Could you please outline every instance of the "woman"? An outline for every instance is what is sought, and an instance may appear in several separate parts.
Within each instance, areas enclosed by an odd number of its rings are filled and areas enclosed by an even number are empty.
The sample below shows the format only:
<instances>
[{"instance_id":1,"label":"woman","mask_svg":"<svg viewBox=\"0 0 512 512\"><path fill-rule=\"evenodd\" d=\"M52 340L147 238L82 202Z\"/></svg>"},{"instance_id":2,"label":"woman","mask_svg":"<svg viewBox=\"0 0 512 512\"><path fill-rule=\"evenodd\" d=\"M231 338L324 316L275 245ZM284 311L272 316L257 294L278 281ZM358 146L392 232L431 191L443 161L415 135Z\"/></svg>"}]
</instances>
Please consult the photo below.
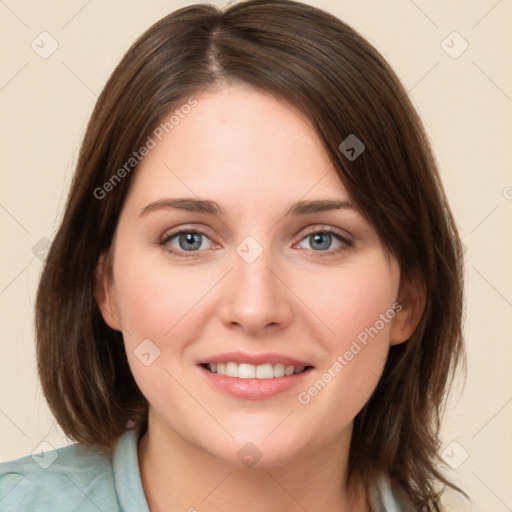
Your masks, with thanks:
<instances>
[{"instance_id":1,"label":"woman","mask_svg":"<svg viewBox=\"0 0 512 512\"><path fill-rule=\"evenodd\" d=\"M221 9L208 5L194 5L169 14L144 33L123 58L104 87L88 126L62 222L47 258L37 295L36 326L39 372L46 398L64 432L78 444L41 456L49 465L27 457L1 465L0 486L5 510L90 510L307 511L438 510L442 487L450 485L438 468L440 409L454 369L463 357L461 330L462 292L461 245L424 129L399 80L379 53L349 26L317 8L285 0L252 0Z\"/></svg>"}]
</instances>

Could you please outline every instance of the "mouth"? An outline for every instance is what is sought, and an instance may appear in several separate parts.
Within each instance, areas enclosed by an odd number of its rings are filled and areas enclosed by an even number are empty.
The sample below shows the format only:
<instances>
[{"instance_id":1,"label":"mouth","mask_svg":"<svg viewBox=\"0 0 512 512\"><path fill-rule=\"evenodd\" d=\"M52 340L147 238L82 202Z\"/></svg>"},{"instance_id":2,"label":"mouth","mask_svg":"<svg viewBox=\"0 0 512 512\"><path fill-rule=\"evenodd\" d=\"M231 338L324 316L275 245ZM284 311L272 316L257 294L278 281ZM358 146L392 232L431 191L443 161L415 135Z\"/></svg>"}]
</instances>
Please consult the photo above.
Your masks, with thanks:
<instances>
[{"instance_id":1,"label":"mouth","mask_svg":"<svg viewBox=\"0 0 512 512\"><path fill-rule=\"evenodd\" d=\"M306 362L280 354L253 354L237 352L232 352L210 357L197 363L199 368L207 383L219 392L238 399L249 400L260 400L269 399L292 390L301 384L315 368Z\"/></svg>"},{"instance_id":2,"label":"mouth","mask_svg":"<svg viewBox=\"0 0 512 512\"><path fill-rule=\"evenodd\" d=\"M273 364L267 363L256 365L248 363L239 363L232 361L227 362L209 363L202 363L201 366L210 372L218 375L241 379L277 379L303 373L314 367L310 366L302 366L286 365L282 363Z\"/></svg>"}]
</instances>

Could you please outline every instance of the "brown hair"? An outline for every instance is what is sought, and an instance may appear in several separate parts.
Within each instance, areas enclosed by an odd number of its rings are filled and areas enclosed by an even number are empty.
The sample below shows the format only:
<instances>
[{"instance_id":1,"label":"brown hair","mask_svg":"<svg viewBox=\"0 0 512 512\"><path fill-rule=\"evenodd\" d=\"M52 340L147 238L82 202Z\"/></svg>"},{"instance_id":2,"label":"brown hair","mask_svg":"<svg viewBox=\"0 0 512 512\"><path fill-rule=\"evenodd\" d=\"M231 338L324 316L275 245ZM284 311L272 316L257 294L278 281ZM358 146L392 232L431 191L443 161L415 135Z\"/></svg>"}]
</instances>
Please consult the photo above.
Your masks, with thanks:
<instances>
[{"instance_id":1,"label":"brown hair","mask_svg":"<svg viewBox=\"0 0 512 512\"><path fill-rule=\"evenodd\" d=\"M134 171L128 173L99 198L98 192L144 143L161 118L190 97L229 81L238 81L283 98L303 112L316 129L352 200L375 228L387 250L397 258L403 277L419 279L426 292L426 305L419 325L408 342L391 347L384 373L370 400L355 419L349 462L349 480L357 476L369 487L381 472L389 476L394 490L406 495L415 508L436 508L440 494L438 484L452 486L439 471L439 428L445 393L458 362L465 362L461 332L463 284L461 244L424 128L397 76L376 49L348 25L322 10L290 0L254 0L234 4L222 10L210 5L193 5L169 14L146 31L130 48L105 85L88 125L60 228L55 236L43 270L36 303L36 328L38 367L44 393L59 424L72 440L110 447L129 425L146 426L148 405L132 377L124 349L122 335L105 324L95 299L95 270L100 255L108 252ZM356 160L348 160L337 146L352 133L365 144L365 150Z\"/></svg>"}]
</instances>

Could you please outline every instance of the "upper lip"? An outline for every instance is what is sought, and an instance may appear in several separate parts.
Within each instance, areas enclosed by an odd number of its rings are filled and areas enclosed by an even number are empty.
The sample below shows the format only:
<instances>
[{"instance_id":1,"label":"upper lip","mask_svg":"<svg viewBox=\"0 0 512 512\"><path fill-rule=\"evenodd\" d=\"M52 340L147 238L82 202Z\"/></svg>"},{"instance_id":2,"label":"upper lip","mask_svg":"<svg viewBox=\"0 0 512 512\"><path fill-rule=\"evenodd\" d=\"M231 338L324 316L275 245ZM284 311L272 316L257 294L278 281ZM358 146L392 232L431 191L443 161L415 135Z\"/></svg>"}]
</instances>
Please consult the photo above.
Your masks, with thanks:
<instances>
[{"instance_id":1,"label":"upper lip","mask_svg":"<svg viewBox=\"0 0 512 512\"><path fill-rule=\"evenodd\" d=\"M313 366L309 363L286 355L275 353L262 353L258 354L239 352L227 352L202 359L198 364L221 363L234 362L238 364L243 363L251 364L256 366L264 364L277 364L292 365L296 367L300 367Z\"/></svg>"}]
</instances>

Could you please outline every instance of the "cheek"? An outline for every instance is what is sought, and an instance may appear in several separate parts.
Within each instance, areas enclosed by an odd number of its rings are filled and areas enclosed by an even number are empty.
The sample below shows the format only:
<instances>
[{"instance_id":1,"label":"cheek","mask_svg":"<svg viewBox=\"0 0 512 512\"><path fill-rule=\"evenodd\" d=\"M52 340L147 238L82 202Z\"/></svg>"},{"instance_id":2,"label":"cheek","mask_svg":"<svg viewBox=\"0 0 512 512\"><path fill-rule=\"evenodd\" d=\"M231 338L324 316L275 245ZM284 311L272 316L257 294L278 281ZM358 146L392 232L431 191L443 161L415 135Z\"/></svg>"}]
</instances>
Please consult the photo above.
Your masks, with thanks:
<instances>
[{"instance_id":1,"label":"cheek","mask_svg":"<svg viewBox=\"0 0 512 512\"><path fill-rule=\"evenodd\" d=\"M146 261L143 256L139 257L134 255L128 260L119 260L116 270L115 282L120 317L125 331L125 339L129 339L132 344L140 338L147 338L160 340L183 318L204 292L200 290L198 280L188 270L174 269Z\"/></svg>"},{"instance_id":2,"label":"cheek","mask_svg":"<svg viewBox=\"0 0 512 512\"><path fill-rule=\"evenodd\" d=\"M329 327L322 339L327 356L313 378L302 387L297 399L309 414L322 419L327 413L332 420L333 428L351 421L369 399L378 382L384 367L389 349L391 323L395 314L393 307L398 291L399 281L396 269L388 266L386 260L375 259L370 263L356 267L340 269L335 279L316 282L320 285L323 292L310 296L315 302L310 305L312 309L319 312L322 322Z\"/></svg>"},{"instance_id":3,"label":"cheek","mask_svg":"<svg viewBox=\"0 0 512 512\"><path fill-rule=\"evenodd\" d=\"M191 335L192 328L187 313L205 292L192 285L197 282L192 275L182 269L173 269L151 260L134 249L129 258L120 258L115 263L115 281L119 312L123 328L123 337L129 364L133 375L141 391L155 409L159 411L173 410L182 412L193 406L188 395L182 390L176 380L181 381L181 368L176 363L182 360L183 353L187 345L187 334Z\"/></svg>"},{"instance_id":4,"label":"cheek","mask_svg":"<svg viewBox=\"0 0 512 512\"><path fill-rule=\"evenodd\" d=\"M330 347L330 351L348 349L352 341L359 336L364 340L365 334L377 323L378 335L379 339L389 338L390 324L390 311L396 299L399 285L399 279L395 268L389 266L384 258L376 256L359 261L357 264L344 266L314 277L302 290L302 296L306 297L307 305L318 314L319 319L326 325L326 334L323 338L325 344ZM386 321L382 321L382 315L384 315Z\"/></svg>"},{"instance_id":5,"label":"cheek","mask_svg":"<svg viewBox=\"0 0 512 512\"><path fill-rule=\"evenodd\" d=\"M196 269L168 265L163 257L151 258L134 248L130 253L130 258L120 258L114 264L115 273L114 278L119 311L123 329L123 337L128 360L134 377L142 392L156 409L164 410L169 406L179 409L193 406L188 395L182 391L174 378L181 381L188 363L184 364L188 348L195 340L200 339L205 317L214 313L213 308L206 310L208 302L205 296L219 278L210 269L199 273Z\"/></svg>"}]
</instances>

